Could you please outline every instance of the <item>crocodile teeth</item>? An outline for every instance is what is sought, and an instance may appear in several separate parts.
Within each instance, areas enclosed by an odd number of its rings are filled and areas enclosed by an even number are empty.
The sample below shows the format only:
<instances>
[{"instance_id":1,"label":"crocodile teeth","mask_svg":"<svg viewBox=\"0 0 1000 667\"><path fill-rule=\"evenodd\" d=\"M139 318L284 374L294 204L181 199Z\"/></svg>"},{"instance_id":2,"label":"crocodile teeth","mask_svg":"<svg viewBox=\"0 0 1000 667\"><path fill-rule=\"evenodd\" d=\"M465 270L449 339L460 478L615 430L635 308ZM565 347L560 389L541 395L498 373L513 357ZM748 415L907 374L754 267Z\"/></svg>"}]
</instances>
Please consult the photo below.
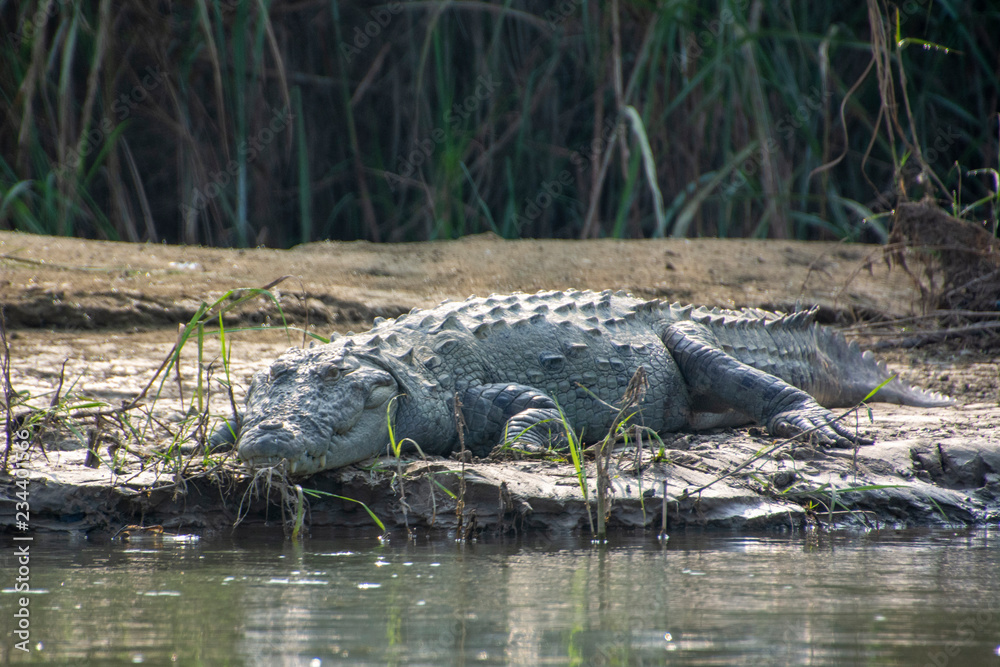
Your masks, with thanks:
<instances>
[{"instance_id":1,"label":"crocodile teeth","mask_svg":"<svg viewBox=\"0 0 1000 667\"><path fill-rule=\"evenodd\" d=\"M328 455L324 454L320 457L319 462L321 470L322 469L326 469L327 465L327 456Z\"/></svg>"},{"instance_id":2,"label":"crocodile teeth","mask_svg":"<svg viewBox=\"0 0 1000 667\"><path fill-rule=\"evenodd\" d=\"M295 474L296 473L299 466L299 462L300 461L296 460L290 463L290 465L289 470L291 474Z\"/></svg>"}]
</instances>

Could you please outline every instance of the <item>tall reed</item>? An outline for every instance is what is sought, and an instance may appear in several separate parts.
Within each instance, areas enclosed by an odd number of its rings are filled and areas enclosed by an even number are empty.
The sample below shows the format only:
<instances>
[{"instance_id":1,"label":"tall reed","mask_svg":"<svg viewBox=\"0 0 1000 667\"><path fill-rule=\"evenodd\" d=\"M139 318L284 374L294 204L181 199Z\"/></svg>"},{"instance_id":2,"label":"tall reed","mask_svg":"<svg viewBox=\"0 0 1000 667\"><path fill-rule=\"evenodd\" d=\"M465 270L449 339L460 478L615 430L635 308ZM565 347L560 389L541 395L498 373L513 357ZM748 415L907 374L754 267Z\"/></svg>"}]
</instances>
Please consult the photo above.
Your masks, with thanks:
<instances>
[{"instance_id":1,"label":"tall reed","mask_svg":"<svg viewBox=\"0 0 1000 667\"><path fill-rule=\"evenodd\" d=\"M489 230L507 237L757 236L880 240L885 234L879 214L901 200L930 195L969 218L997 224L999 7L989 3L787 3L777 6L757 0L595 3L582 0L489 2L277 3L272 0L194 0L189 3L27 1L0 2L0 228L104 238L227 245L288 245L323 238L396 241L447 238Z\"/></svg>"}]
</instances>

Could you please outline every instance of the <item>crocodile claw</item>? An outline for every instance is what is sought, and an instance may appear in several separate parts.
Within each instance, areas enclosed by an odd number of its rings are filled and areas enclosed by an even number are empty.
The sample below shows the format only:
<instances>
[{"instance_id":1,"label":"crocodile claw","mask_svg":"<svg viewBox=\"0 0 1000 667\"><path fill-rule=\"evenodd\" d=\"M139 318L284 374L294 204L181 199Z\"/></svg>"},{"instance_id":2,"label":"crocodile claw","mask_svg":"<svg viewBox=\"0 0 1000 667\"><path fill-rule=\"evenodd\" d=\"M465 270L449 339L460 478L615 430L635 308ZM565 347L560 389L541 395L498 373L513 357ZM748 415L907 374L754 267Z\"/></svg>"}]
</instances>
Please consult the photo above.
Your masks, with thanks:
<instances>
[{"instance_id":1,"label":"crocodile claw","mask_svg":"<svg viewBox=\"0 0 1000 667\"><path fill-rule=\"evenodd\" d=\"M808 437L820 444L836 448L852 448L856 446L871 445L874 441L848 428L838 421L833 413L819 406L791 410L777 414L768 423L768 430L777 437L789 438L808 433Z\"/></svg>"}]
</instances>

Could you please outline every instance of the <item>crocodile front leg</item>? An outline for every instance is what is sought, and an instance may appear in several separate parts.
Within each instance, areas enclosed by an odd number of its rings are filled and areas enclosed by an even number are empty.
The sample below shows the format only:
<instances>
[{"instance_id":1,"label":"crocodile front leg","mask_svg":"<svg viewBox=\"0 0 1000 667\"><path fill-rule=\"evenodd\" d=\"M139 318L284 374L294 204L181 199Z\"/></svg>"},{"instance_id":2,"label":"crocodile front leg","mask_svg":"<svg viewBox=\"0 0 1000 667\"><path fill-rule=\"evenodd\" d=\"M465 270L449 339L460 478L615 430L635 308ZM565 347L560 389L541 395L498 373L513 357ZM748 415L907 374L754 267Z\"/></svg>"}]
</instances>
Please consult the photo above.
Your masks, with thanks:
<instances>
[{"instance_id":1,"label":"crocodile front leg","mask_svg":"<svg viewBox=\"0 0 1000 667\"><path fill-rule=\"evenodd\" d=\"M664 333L663 340L682 373L693 394L719 401L752 417L772 434L779 437L790 437L815 428L812 435L819 443L840 447L851 447L857 444L870 444L872 440L859 436L835 420L835 415L821 406L807 393L770 374L742 363L724 352L709 328L692 320L673 323Z\"/></svg>"},{"instance_id":2,"label":"crocodile front leg","mask_svg":"<svg viewBox=\"0 0 1000 667\"><path fill-rule=\"evenodd\" d=\"M547 449L565 434L558 408L552 398L537 389L525 385L510 383L493 383L469 387L462 398L462 410L467 430L466 446L477 456L487 456L496 444L507 444L530 451L539 451Z\"/></svg>"},{"instance_id":3,"label":"crocodile front leg","mask_svg":"<svg viewBox=\"0 0 1000 667\"><path fill-rule=\"evenodd\" d=\"M210 453L219 453L232 450L235 446L238 440L242 424L243 413L238 411L234 418L223 421L216 429L210 437L207 451Z\"/></svg>"}]
</instances>

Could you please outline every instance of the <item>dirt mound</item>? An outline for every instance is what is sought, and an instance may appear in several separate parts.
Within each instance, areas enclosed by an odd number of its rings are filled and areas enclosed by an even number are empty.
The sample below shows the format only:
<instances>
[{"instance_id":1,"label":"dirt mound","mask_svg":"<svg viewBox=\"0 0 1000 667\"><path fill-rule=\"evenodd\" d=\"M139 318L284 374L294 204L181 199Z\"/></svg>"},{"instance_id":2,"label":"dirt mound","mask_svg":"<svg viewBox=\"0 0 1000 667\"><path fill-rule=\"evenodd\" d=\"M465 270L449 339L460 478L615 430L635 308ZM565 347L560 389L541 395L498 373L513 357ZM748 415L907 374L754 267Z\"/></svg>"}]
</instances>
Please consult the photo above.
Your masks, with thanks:
<instances>
[{"instance_id":1,"label":"dirt mound","mask_svg":"<svg viewBox=\"0 0 1000 667\"><path fill-rule=\"evenodd\" d=\"M955 218L930 203L905 203L898 206L894 213L890 244L886 250L887 256L893 264L900 266L912 277L921 294L926 311L936 310L955 311L949 314L941 314L947 324L952 325L969 321L970 315L964 311L996 313L1000 308L1000 241L980 226ZM1000 337L1000 330L993 329L992 334ZM917 260L917 268L911 267L913 258Z\"/></svg>"}]
</instances>

